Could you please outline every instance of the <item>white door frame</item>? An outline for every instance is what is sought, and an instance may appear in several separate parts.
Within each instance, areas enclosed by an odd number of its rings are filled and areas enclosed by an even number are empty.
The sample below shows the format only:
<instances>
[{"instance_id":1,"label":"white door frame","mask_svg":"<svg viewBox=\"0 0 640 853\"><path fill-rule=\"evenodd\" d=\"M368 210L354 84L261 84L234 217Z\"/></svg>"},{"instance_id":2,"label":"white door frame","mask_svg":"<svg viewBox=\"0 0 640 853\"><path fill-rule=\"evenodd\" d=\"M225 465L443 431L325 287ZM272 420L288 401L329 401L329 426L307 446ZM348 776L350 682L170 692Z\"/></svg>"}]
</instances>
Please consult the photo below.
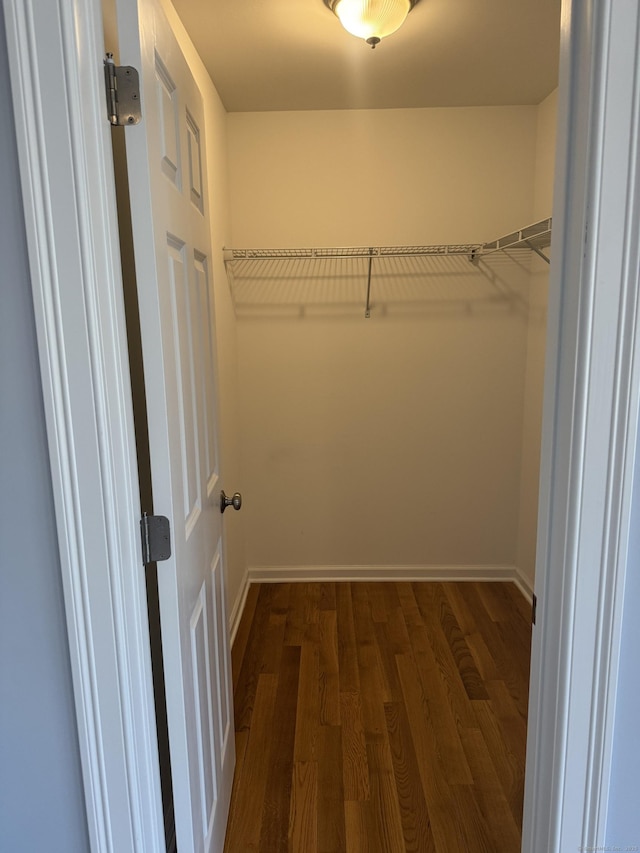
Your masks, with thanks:
<instances>
[{"instance_id":1,"label":"white door frame","mask_svg":"<svg viewBox=\"0 0 640 853\"><path fill-rule=\"evenodd\" d=\"M89 836L92 851L154 853L165 849L157 750L145 586L140 543L140 504L119 252L110 126L105 118L103 70L104 44L100 0L7 0L4 4L24 207L47 428Z\"/></svg>"},{"instance_id":2,"label":"white door frame","mask_svg":"<svg viewBox=\"0 0 640 853\"><path fill-rule=\"evenodd\" d=\"M103 43L100 0L4 0L27 231L89 830L92 851L155 853L164 849L144 583L139 544L139 503L110 143L102 90ZM640 205L635 185L638 124L637 4L632 0L563 0L560 112L541 483L537 578L539 617L534 633L523 851L551 853L604 844L632 475L636 444L640 361L637 239Z\"/></svg>"},{"instance_id":3,"label":"white door frame","mask_svg":"<svg viewBox=\"0 0 640 853\"><path fill-rule=\"evenodd\" d=\"M638 145L640 138L640 58L638 38L640 15L637 0L563 0L563 11L553 236L541 464L536 579L539 619L533 633L523 840L525 853L604 848L606 831L622 611L638 421L640 378L639 250L640 200Z\"/></svg>"}]
</instances>

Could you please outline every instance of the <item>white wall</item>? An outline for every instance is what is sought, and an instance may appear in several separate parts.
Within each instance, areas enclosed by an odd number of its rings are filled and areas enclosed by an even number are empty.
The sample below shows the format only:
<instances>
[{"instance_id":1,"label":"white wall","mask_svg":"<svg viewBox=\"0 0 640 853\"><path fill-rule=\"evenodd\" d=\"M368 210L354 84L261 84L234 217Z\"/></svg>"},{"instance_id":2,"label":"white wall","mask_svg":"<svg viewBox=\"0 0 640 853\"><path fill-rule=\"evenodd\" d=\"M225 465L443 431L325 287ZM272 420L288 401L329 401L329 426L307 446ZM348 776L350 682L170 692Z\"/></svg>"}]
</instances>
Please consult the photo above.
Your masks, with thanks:
<instances>
[{"instance_id":1,"label":"white wall","mask_svg":"<svg viewBox=\"0 0 640 853\"><path fill-rule=\"evenodd\" d=\"M532 588L534 583L536 551L538 493L541 441L542 409L546 339L546 328L549 266L535 255L531 260L531 281L529 297L529 318L527 332L527 353L523 418L522 462L518 532L517 564ZM538 107L536 142L536 158L532 222L551 217L552 209L558 91L554 90Z\"/></svg>"},{"instance_id":2,"label":"white wall","mask_svg":"<svg viewBox=\"0 0 640 853\"><path fill-rule=\"evenodd\" d=\"M557 115L558 105L558 89L555 89L538 107L536 142L536 168L535 175L533 216L534 222L551 216L553 197L555 167Z\"/></svg>"},{"instance_id":3,"label":"white wall","mask_svg":"<svg viewBox=\"0 0 640 853\"><path fill-rule=\"evenodd\" d=\"M307 284L290 282L268 311L239 312L243 480L246 492L247 557L250 567L347 565L474 566L514 565L517 558L524 392L526 371L528 272L509 259L495 257L488 266L495 280L482 276L466 262L445 261L433 267L418 299L411 285L410 305L397 303L401 291L385 288L386 314L378 301L371 320L362 319L362 306L326 305L301 314L296 305L315 299ZM424 244L489 240L532 221L539 113L535 107L233 114L228 117L233 246L375 245ZM294 308L282 311L288 298Z\"/></svg>"},{"instance_id":4,"label":"white wall","mask_svg":"<svg viewBox=\"0 0 640 853\"><path fill-rule=\"evenodd\" d=\"M238 113L229 115L232 237L235 246L367 245L432 244L489 240L528 220L531 214L536 124L536 107L464 108L294 112L286 113Z\"/></svg>"},{"instance_id":5,"label":"white wall","mask_svg":"<svg viewBox=\"0 0 640 853\"><path fill-rule=\"evenodd\" d=\"M5 42L4 17L0 5L0 102L3 118L0 128L0 194L3 226L0 230L0 256L2 260L2 283L0 290L0 569L2 585L0 592L0 849L17 853L45 850L55 853L85 853L89 847L60 569L32 299Z\"/></svg>"}]
</instances>

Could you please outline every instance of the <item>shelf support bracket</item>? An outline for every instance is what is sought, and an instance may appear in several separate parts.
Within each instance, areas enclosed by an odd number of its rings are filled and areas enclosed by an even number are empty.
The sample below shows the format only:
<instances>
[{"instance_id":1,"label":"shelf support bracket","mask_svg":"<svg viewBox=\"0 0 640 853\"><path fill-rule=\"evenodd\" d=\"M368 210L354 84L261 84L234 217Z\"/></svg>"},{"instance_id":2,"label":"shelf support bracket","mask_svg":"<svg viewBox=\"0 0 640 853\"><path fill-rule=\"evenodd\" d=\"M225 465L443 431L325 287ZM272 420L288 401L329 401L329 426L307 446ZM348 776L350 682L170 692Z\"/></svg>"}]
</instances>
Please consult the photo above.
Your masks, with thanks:
<instances>
[{"instance_id":1,"label":"shelf support bracket","mask_svg":"<svg viewBox=\"0 0 640 853\"><path fill-rule=\"evenodd\" d=\"M369 319L371 315L370 307L371 285L372 270L373 254L373 250L371 247L369 251L368 276L367 283L366 304L365 309L365 318Z\"/></svg>"},{"instance_id":2,"label":"shelf support bracket","mask_svg":"<svg viewBox=\"0 0 640 853\"><path fill-rule=\"evenodd\" d=\"M533 251L540 257L548 264L550 264L550 258L541 250L537 247L530 241L525 239L524 241L529 248Z\"/></svg>"}]
</instances>

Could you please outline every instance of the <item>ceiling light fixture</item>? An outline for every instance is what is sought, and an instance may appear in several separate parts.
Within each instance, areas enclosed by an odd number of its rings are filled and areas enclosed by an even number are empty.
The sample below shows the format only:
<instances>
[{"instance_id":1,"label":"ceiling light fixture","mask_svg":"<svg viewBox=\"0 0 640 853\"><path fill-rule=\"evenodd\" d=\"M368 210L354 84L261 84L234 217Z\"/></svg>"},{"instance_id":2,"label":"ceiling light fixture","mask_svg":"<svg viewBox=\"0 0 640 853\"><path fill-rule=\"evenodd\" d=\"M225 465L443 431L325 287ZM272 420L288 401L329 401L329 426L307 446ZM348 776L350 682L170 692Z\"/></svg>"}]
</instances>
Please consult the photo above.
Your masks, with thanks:
<instances>
[{"instance_id":1,"label":"ceiling light fixture","mask_svg":"<svg viewBox=\"0 0 640 853\"><path fill-rule=\"evenodd\" d=\"M336 14L345 29L352 34L363 39L373 48L380 43L381 39L395 32L402 24L410 11L418 0L324 0L325 4Z\"/></svg>"}]
</instances>

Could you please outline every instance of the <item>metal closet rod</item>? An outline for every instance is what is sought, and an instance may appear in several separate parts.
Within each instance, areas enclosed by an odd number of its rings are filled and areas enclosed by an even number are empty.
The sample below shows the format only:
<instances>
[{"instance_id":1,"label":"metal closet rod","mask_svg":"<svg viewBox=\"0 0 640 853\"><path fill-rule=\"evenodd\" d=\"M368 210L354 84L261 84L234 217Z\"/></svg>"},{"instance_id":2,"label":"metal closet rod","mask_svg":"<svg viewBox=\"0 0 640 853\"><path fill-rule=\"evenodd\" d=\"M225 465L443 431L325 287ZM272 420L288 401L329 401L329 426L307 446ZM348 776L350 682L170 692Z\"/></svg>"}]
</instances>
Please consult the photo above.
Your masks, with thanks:
<instances>
[{"instance_id":1,"label":"metal closet rod","mask_svg":"<svg viewBox=\"0 0 640 853\"><path fill-rule=\"evenodd\" d=\"M549 218L485 243L407 246L363 247L247 248L224 248L223 253L225 263L241 260L312 259L387 257L408 257L450 255L468 255L475 259L480 256L508 249L527 248L537 252L550 244L552 220Z\"/></svg>"},{"instance_id":2,"label":"metal closet rod","mask_svg":"<svg viewBox=\"0 0 640 853\"><path fill-rule=\"evenodd\" d=\"M551 245L552 225L552 218L540 221L484 244L480 248L480 255L488 255L500 251L504 251L508 249L525 248L531 249L549 264L551 259L541 250Z\"/></svg>"},{"instance_id":3,"label":"metal closet rod","mask_svg":"<svg viewBox=\"0 0 640 853\"><path fill-rule=\"evenodd\" d=\"M236 261L255 261L311 259L358 258L368 259L368 266L365 317L370 318L372 265L375 257L396 257L455 256L466 255L472 263L477 263L483 256L510 249L530 249L550 264L550 259L542 250L551 244L552 219L548 218L508 234L488 243L420 246L352 247L284 248L223 248L224 264L230 264Z\"/></svg>"},{"instance_id":4,"label":"metal closet rod","mask_svg":"<svg viewBox=\"0 0 640 853\"><path fill-rule=\"evenodd\" d=\"M458 245L375 247L325 247L289 249L283 248L246 248L238 249L224 248L223 252L224 262L230 262L244 260L312 259L389 257L413 257L437 255L469 255L481 249L481 244L462 244Z\"/></svg>"}]
</instances>

